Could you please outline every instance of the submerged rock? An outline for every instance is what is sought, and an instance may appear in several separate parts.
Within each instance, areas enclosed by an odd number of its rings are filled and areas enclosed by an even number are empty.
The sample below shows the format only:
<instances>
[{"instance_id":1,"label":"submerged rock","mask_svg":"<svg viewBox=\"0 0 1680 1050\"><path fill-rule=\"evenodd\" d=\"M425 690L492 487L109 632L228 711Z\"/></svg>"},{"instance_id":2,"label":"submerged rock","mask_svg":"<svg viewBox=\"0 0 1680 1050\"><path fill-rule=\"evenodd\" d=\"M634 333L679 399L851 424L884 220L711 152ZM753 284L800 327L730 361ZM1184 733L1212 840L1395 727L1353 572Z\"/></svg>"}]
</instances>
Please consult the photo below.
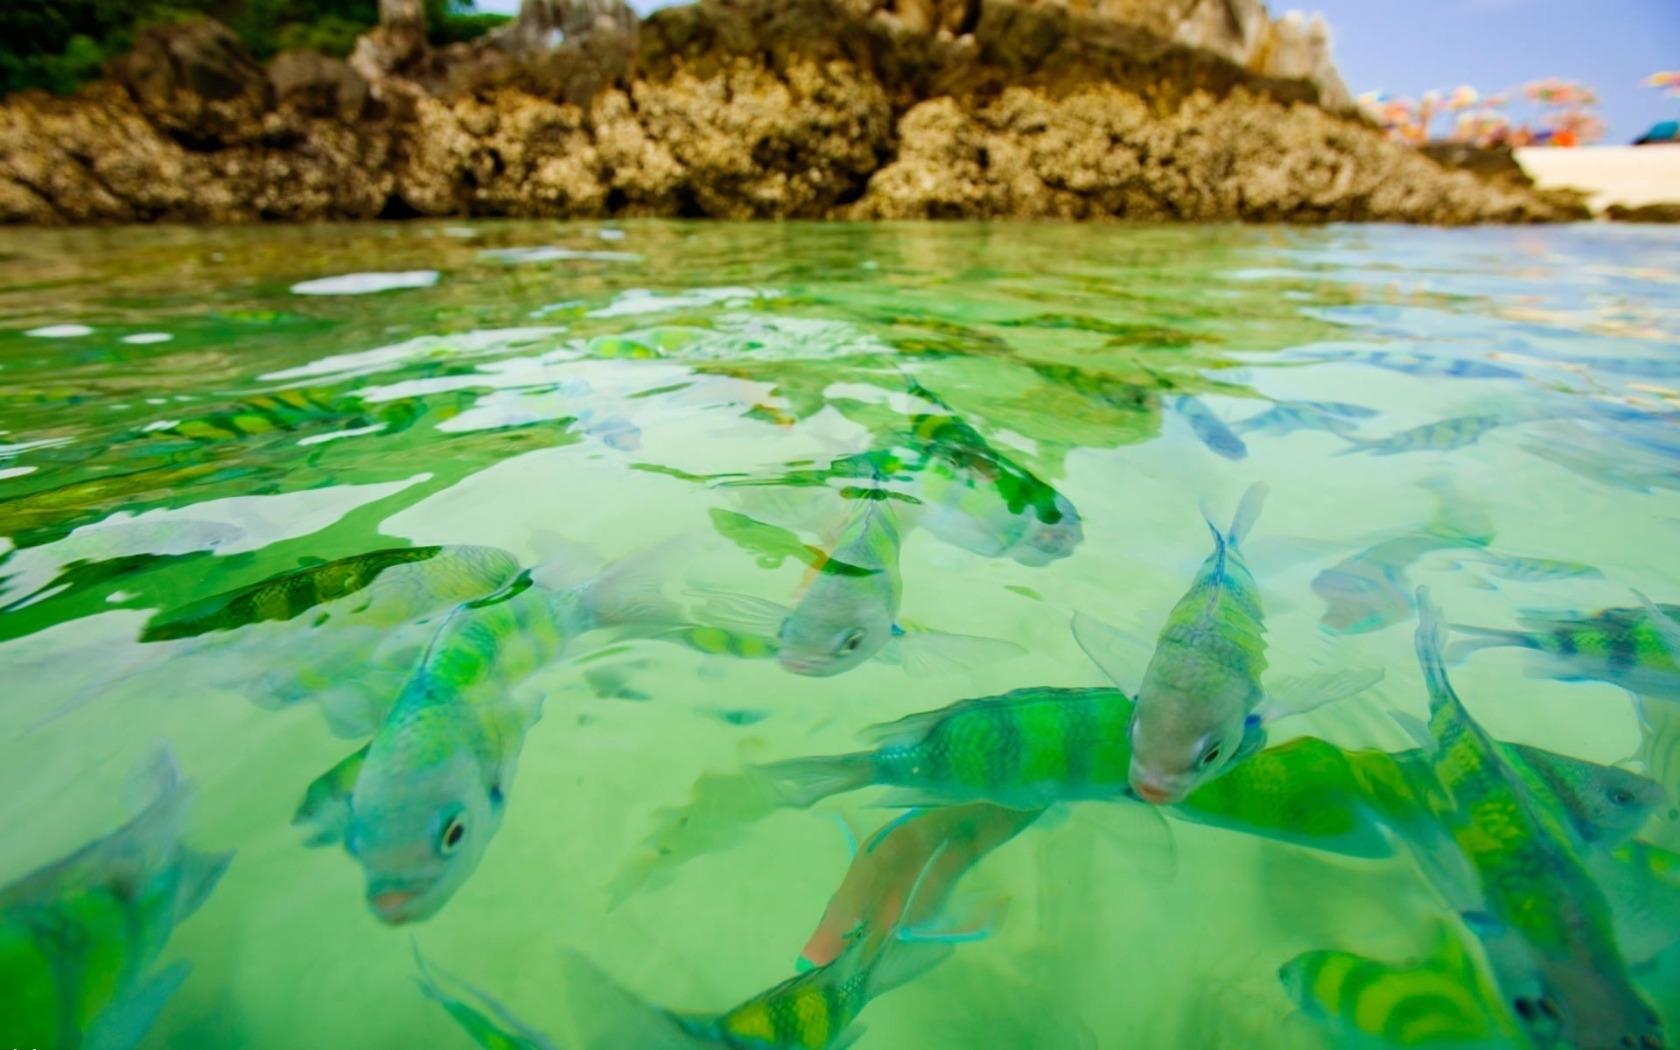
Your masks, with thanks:
<instances>
[{"instance_id":1,"label":"submerged rock","mask_svg":"<svg viewBox=\"0 0 1680 1050\"><path fill-rule=\"evenodd\" d=\"M1267 19L1257 0L1107 0L1095 9L995 0L715 0L659 11L638 25L621 0L553 0L535 14L479 41L428 51L406 23L385 25L363 37L350 63L295 53L278 56L265 74L214 21L171 28L113 67L113 79L66 100L29 92L0 102L0 221L17 223L236 222L424 216L707 216L734 218L1038 217L1271 221L1377 220L1444 223L1553 221L1586 215L1572 201L1446 169L1327 102L1328 38L1320 23Z\"/></svg>"}]
</instances>

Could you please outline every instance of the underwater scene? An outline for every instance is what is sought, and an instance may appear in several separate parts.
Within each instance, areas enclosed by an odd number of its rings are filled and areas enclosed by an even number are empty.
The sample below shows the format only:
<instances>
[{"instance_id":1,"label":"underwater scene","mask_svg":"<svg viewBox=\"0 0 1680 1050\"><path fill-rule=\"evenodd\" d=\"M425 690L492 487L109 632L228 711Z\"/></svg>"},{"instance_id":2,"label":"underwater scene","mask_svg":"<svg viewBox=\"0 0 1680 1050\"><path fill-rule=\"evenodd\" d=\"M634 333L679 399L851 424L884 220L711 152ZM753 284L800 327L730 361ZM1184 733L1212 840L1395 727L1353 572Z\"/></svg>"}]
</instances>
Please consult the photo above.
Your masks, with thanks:
<instances>
[{"instance_id":1,"label":"underwater scene","mask_svg":"<svg viewBox=\"0 0 1680 1050\"><path fill-rule=\"evenodd\" d=\"M1358 1047L1674 1050L1680 1026L1680 241L1662 229L1155 228L1017 224L804 225L625 221L0 232L0 1046L75 1050L340 1047L557 1050Z\"/></svg>"}]
</instances>

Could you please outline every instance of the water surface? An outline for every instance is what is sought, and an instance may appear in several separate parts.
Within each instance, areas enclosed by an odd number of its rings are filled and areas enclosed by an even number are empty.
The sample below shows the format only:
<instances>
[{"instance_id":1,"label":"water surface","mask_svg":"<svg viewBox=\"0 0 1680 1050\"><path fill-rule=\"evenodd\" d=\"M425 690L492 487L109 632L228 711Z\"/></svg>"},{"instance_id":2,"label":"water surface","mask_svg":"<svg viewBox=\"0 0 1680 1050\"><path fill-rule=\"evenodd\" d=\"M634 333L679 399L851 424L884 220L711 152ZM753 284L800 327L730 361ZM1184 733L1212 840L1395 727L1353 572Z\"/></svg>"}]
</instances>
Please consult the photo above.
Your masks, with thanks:
<instances>
[{"instance_id":1,"label":"water surface","mask_svg":"<svg viewBox=\"0 0 1680 1050\"><path fill-rule=\"evenodd\" d=\"M151 1025L142 1047L471 1046L416 985L415 947L560 1042L567 948L661 1006L716 1013L786 978L850 860L841 815L866 834L898 815L866 792L768 815L689 862L627 881L660 810L684 804L696 779L758 762L855 750L867 725L1017 688L1110 685L1068 631L1080 611L1134 638L1136 672L1212 545L1202 508L1222 526L1251 482L1272 488L1246 551L1264 600L1271 674L1381 668L1378 688L1275 725L1272 744L1311 734L1348 749L1415 747L1388 711L1426 714L1409 591L1424 582L1453 622L1510 628L1518 615L1680 601L1680 241L1668 232L1604 227L1479 231L942 225L419 224L238 230L13 231L0 237L0 674L1 882L10 882L117 827L137 806L132 772L165 743L197 790L187 841L237 855L201 909L178 924L157 966L187 959L194 968ZM462 886L425 921L392 926L370 909L362 867L340 847L309 848L291 819L310 784L366 742L433 627L369 629L323 679L299 671L324 650L308 600L228 632L158 631L229 592L296 570L381 550L479 544L571 580L654 547L668 598L693 622L717 594L791 603L815 577L785 537L830 554L843 526L791 511L813 471L899 443L916 414L950 414L1077 509L1079 534L1045 558L907 528L900 553L902 633L963 636L929 667L875 660L826 678L712 651L649 628L593 632L512 689L530 719L500 830ZM1277 969L1300 953L1331 948L1394 961L1424 955L1455 910L1406 852L1360 859L1175 819L1161 826L1122 800L1060 807L984 859L964 884L1009 904L990 935L866 1010L867 1048L1338 1046L1338 1035L1298 1016ZM1534 677L1520 651L1494 648L1451 668L1459 694L1492 735L1608 766L1642 751L1641 721L1617 682ZM1374 591L1347 592L1321 574L1382 543L1441 529ZM1671 951L1637 973L1643 995L1680 1028L1680 963ZM1294 430L1243 421L1302 404L1337 406ZM1641 834L1680 850L1676 821L1661 810ZM731 514L766 524L742 540L725 534Z\"/></svg>"}]
</instances>

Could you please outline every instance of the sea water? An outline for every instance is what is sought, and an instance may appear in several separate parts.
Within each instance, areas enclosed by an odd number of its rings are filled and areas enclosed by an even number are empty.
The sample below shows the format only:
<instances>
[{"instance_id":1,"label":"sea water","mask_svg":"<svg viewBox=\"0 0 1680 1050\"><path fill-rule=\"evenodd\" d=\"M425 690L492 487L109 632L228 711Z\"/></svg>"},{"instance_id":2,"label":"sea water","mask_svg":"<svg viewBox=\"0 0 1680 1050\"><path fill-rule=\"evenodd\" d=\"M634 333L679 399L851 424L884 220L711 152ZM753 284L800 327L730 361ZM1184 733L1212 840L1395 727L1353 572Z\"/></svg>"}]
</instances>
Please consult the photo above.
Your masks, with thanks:
<instances>
[{"instance_id":1,"label":"sea water","mask_svg":"<svg viewBox=\"0 0 1680 1050\"><path fill-rule=\"evenodd\" d=\"M1451 622L1509 628L1520 614L1680 601L1680 239L1665 231L1602 226L1485 230L674 223L419 223L373 226L4 232L0 244L0 883L10 883L118 827L137 808L133 771L166 746L196 790L187 843L236 853L225 877L152 965L193 964L139 1045L152 1048L467 1047L473 1043L417 985L416 953L489 995L537 1032L567 1032L566 952L580 953L651 1004L715 1014L784 980L852 859L846 823L865 835L899 814L869 791L774 813L616 897L609 893L663 810L684 805L697 778L779 759L856 750L867 725L1021 687L1109 685L1069 632L1081 612L1135 639L1137 671L1213 543L1203 513L1222 526L1251 482L1272 490L1246 549L1263 598L1273 672L1382 668L1380 686L1270 727L1271 742L1315 734L1348 749L1416 746L1388 712L1426 715L1409 603L1361 629L1329 626L1318 574L1382 540L1428 528L1444 501L1487 524L1479 542L1424 551L1391 582L1428 584ZM667 597L697 620L717 594L793 604L812 577L805 564L746 551L719 536L717 510L762 516L776 479L878 447L926 396L1076 506L1083 537L1069 556L1038 565L972 551L911 528L901 544L902 631L970 638L962 658L919 669L877 660L828 678L626 632L580 637L565 657L511 687L533 713L499 832L468 881L426 921L392 926L369 910L360 866L340 847L309 848L291 820L309 784L367 741L368 727L308 694L279 705L257 685L308 658L308 609L204 646L141 644L148 624L277 575L377 550L455 543L501 547L522 565L618 560L672 540ZM1426 954L1452 910L1405 852L1364 860L1180 821L1139 819L1135 800L1064 805L979 863L964 884L1008 906L938 969L868 1005L862 1047L1332 1047L1345 1038L1300 1016L1277 977L1283 962L1321 948L1398 961ZM1494 737L1613 765L1641 750L1639 709L1615 683L1535 677L1516 649L1493 649L1451 668L1469 710ZM1241 426L1277 403L1357 406L1345 424L1283 432ZM1680 1027L1674 960L1641 970L1642 993ZM1494 419L1484 433L1381 443L1413 427L1475 415ZM1501 556L1576 563L1597 572L1495 572ZM836 534L815 521L787 527L819 552ZM1646 836L1677 846L1666 810Z\"/></svg>"}]
</instances>

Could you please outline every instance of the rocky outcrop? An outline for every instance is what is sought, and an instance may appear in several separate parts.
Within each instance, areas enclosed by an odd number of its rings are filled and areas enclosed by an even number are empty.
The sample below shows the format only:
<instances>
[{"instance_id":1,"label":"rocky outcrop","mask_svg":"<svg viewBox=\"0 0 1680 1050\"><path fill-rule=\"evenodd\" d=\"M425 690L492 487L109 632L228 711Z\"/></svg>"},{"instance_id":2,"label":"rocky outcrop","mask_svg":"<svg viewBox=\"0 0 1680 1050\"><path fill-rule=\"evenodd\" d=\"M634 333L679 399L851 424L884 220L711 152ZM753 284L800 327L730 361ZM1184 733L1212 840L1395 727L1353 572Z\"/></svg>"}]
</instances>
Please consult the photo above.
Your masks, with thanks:
<instances>
[{"instance_id":1,"label":"rocky outcrop","mask_svg":"<svg viewBox=\"0 0 1680 1050\"><path fill-rule=\"evenodd\" d=\"M713 0L655 13L628 36L618 0L595 0L586 26L525 50L491 42L428 52L395 24L368 34L349 63L291 52L257 68L214 22L157 31L104 82L68 101L30 93L0 103L0 221L46 223L356 219L428 215L812 217L1041 217L1274 221L1530 222L1579 217L1568 202L1443 168L1357 119L1326 111L1313 81L1265 74L1148 26L1047 3L1034 6L1002 0Z\"/></svg>"},{"instance_id":2,"label":"rocky outcrop","mask_svg":"<svg viewBox=\"0 0 1680 1050\"><path fill-rule=\"evenodd\" d=\"M1613 221L1639 223L1660 223L1665 224L1680 223L1680 201L1632 206L1613 204L1606 209L1606 216Z\"/></svg>"}]
</instances>

